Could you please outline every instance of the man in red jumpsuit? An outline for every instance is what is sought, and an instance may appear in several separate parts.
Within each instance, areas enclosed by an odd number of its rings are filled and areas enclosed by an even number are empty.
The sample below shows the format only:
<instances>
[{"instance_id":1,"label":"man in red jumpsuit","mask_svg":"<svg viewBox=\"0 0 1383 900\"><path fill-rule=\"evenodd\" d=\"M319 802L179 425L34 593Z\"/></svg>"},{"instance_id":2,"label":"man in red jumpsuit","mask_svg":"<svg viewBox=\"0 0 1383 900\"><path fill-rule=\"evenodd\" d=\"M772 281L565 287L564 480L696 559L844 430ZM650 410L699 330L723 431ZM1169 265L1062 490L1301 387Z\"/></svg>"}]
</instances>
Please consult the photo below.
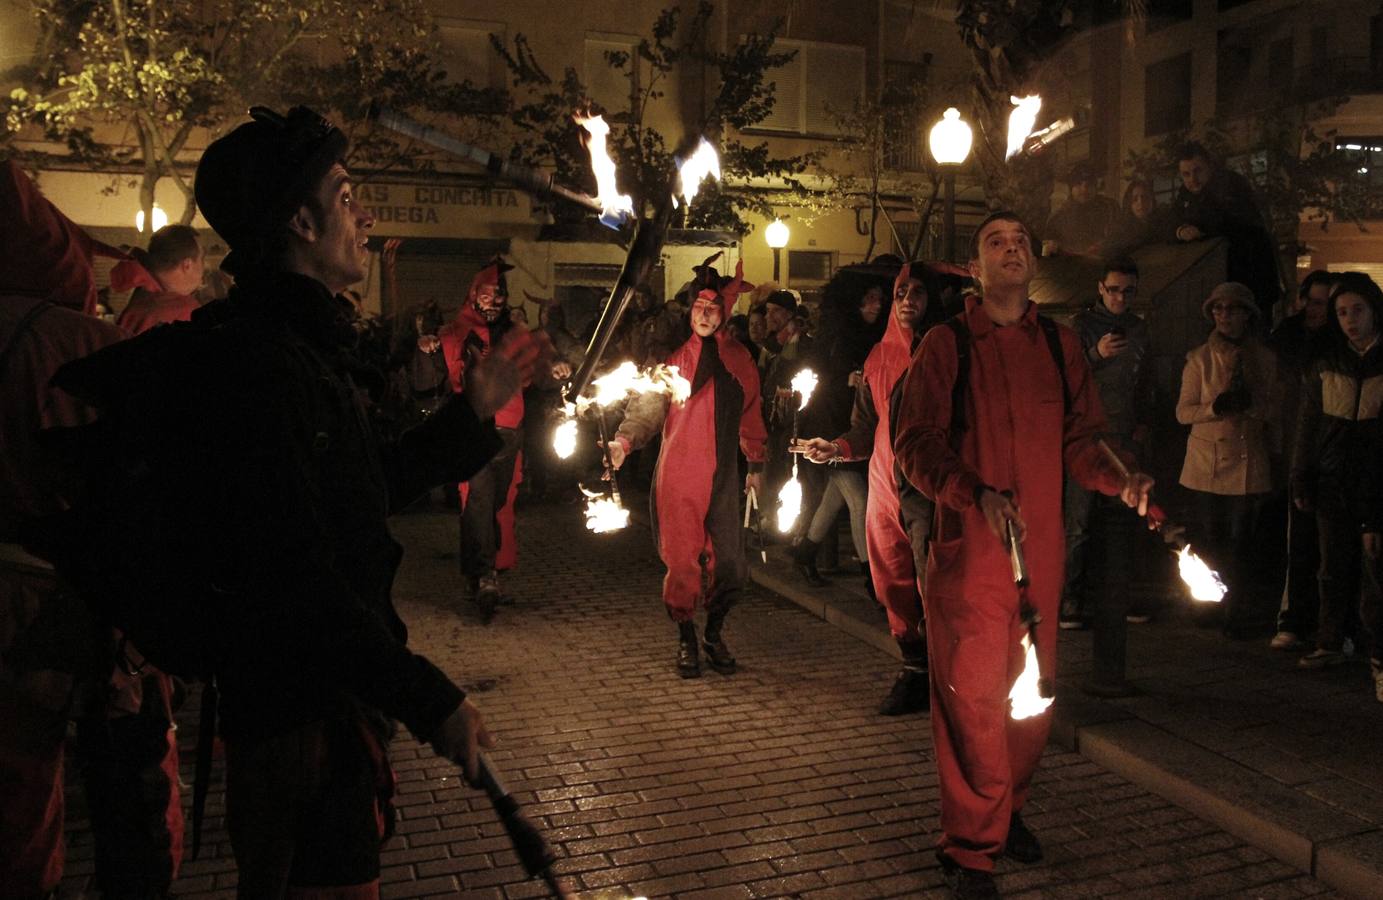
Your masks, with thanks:
<instances>
[{"instance_id":1,"label":"man in red jumpsuit","mask_svg":"<svg viewBox=\"0 0 1383 900\"><path fill-rule=\"evenodd\" d=\"M898 475L892 444L892 409L899 394L928 308L928 292L922 280L912 275L910 264L904 264L895 279L892 311L883 339L868 353L856 395L850 430L832 441L817 436L801 443L801 450L812 462L869 459L866 541L870 573L875 593L887 612L891 632L901 650L903 665L880 709L881 715L900 715L928 709L930 697L926 645L918 573L925 569L926 546L934 510L932 503Z\"/></svg>"},{"instance_id":2,"label":"man in red jumpsuit","mask_svg":"<svg viewBox=\"0 0 1383 900\"><path fill-rule=\"evenodd\" d=\"M460 568L483 621L489 623L501 598L498 574L516 565L517 549L514 533L514 501L522 471L521 455L524 408L523 391L517 391L496 414L494 422L503 447L470 481L460 485ZM496 258L474 276L465 302L453 321L438 333L453 392L464 390L466 368L476 360L487 356L514 324L509 317L504 273L513 267Z\"/></svg>"},{"instance_id":3,"label":"man in red jumpsuit","mask_svg":"<svg viewBox=\"0 0 1383 900\"><path fill-rule=\"evenodd\" d=\"M1019 641L1026 632L1006 547L1001 537L1012 522L1029 565L1028 599L1040 616L1036 655L1045 678L1055 674L1058 609L1064 568L1063 469L1088 489L1117 495L1144 514L1152 480L1139 472L1123 479L1096 443L1105 422L1077 334L1040 317L1027 292L1035 269L1029 230L1013 213L999 212L984 220L972 241L970 269L984 295L969 298L958 320L930 330L907 374L899 408L894 450L903 475L939 506L923 591L933 690L931 719L941 792L941 837L937 853L957 897L994 897L993 860L1002 853L1025 863L1041 859L1041 846L1019 815L1050 728L1050 712L1021 720L1011 718L1007 696L1025 662ZM961 407L953 417L953 390Z\"/></svg>"},{"instance_id":4,"label":"man in red jumpsuit","mask_svg":"<svg viewBox=\"0 0 1383 900\"><path fill-rule=\"evenodd\" d=\"M14 162L0 163L0 315L0 578L0 752L0 897L44 896L56 888L63 874L64 749L68 720L76 693L91 694L79 725L78 760L85 776L94 837L96 886L108 898L163 895L175 876L181 859L182 825L168 678L152 668L135 677L116 669L108 683L99 668L112 635L98 628L82 600L44 562L25 553L18 543L23 520L58 512L77 496L79 483L37 439L40 429L80 426L95 418L95 409L49 384L60 366L121 340L124 332L92 315L97 301L92 254L120 257L120 253L93 240L47 201Z\"/></svg>"},{"instance_id":5,"label":"man in red jumpsuit","mask_svg":"<svg viewBox=\"0 0 1383 900\"><path fill-rule=\"evenodd\" d=\"M193 294L203 283L204 254L196 230L188 226L175 224L159 229L151 237L147 251L133 250L134 258L117 264L111 271L111 289L118 292L134 289L134 293L116 323L130 335L138 335L157 325L177 321L188 321L199 305Z\"/></svg>"},{"instance_id":6,"label":"man in red jumpsuit","mask_svg":"<svg viewBox=\"0 0 1383 900\"><path fill-rule=\"evenodd\" d=\"M617 469L631 450L646 444L662 425L662 446L654 477L652 496L655 543L667 569L662 596L669 615L679 628L678 672L685 679L701 675L694 614L702 589L703 564L711 576L701 648L710 667L725 675L735 672L736 662L721 636L723 624L747 577L739 508L740 484L737 448L745 454L750 470L743 481L744 489L758 490L767 437L762 417L758 372L747 350L722 327L742 281L742 266L722 288L700 290L689 310L693 335L665 361L690 380L692 393L684 404L672 405L665 394L645 394L631 401L624 420L608 446L612 465Z\"/></svg>"}]
</instances>

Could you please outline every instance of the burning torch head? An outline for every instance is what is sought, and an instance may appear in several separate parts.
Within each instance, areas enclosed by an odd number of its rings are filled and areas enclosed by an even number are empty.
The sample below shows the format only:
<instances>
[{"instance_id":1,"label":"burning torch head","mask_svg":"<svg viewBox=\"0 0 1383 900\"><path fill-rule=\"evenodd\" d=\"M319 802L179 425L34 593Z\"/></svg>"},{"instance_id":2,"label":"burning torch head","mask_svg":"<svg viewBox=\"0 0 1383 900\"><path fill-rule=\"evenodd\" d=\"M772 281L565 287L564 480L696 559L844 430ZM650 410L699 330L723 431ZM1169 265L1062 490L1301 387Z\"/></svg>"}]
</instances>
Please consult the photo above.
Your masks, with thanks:
<instances>
[{"instance_id":1,"label":"burning torch head","mask_svg":"<svg viewBox=\"0 0 1383 900\"><path fill-rule=\"evenodd\" d=\"M220 267L233 274L263 262L279 248L285 226L335 164L344 160L349 141L346 135L321 115L306 107L294 107L285 116L258 105L250 110L251 119L208 146L197 166L194 188L198 208L231 250Z\"/></svg>"},{"instance_id":2,"label":"burning torch head","mask_svg":"<svg viewBox=\"0 0 1383 900\"><path fill-rule=\"evenodd\" d=\"M468 299L486 322L493 323L499 320L507 305L508 290L504 273L514 268L505 262L497 256L474 276L468 294Z\"/></svg>"}]
</instances>

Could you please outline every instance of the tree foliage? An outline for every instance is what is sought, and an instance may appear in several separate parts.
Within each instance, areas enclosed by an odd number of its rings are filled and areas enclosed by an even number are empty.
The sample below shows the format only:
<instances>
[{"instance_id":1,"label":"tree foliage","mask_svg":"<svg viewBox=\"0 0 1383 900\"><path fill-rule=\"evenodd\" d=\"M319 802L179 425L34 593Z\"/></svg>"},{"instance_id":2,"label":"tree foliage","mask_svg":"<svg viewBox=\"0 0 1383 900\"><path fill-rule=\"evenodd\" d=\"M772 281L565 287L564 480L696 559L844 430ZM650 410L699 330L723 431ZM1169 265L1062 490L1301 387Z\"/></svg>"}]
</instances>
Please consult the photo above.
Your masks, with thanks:
<instances>
[{"instance_id":1,"label":"tree foliage","mask_svg":"<svg viewBox=\"0 0 1383 900\"><path fill-rule=\"evenodd\" d=\"M399 162L410 157L395 140L360 128L364 103L372 99L408 108L483 113L476 105L495 104L485 92L450 85L435 62L432 21L421 0L207 0L195 4L173 0L36 0L32 10L41 33L33 64L17 74L22 85L7 98L6 129L11 134L34 128L46 141L64 146L68 157L102 171L137 171L142 209L149 213L158 180L169 178L186 199L179 220L189 222L195 213L188 143L210 138L242 121L249 105L303 103L339 115L356 135L356 155Z\"/></svg>"},{"instance_id":2,"label":"tree foliage","mask_svg":"<svg viewBox=\"0 0 1383 900\"><path fill-rule=\"evenodd\" d=\"M507 70L513 87L509 109L511 157L533 165L552 166L559 180L595 190L573 110L603 113L610 124L609 148L620 174L620 189L633 197L637 211L645 208L659 192L667 191L675 157L704 135L716 145L720 155L723 181L705 183L691 208L683 211L686 226L746 231L745 212L771 215L769 183L806 193L799 179L819 154L775 156L766 141L747 140L742 132L767 118L774 105L772 70L792 60L792 52L774 51L775 33L751 34L723 53L710 48L705 41L715 7L701 1L684 21L682 10L674 5L659 12L648 33L629 52L607 51L603 61L631 86L626 106L601 109L573 68L566 68L560 78L551 77L521 32L508 44L491 39ZM703 104L682 101L683 134L665 134L653 121L670 107L669 86L676 79L700 68L710 77L709 99ZM560 208L553 212L560 218L572 213Z\"/></svg>"}]
</instances>

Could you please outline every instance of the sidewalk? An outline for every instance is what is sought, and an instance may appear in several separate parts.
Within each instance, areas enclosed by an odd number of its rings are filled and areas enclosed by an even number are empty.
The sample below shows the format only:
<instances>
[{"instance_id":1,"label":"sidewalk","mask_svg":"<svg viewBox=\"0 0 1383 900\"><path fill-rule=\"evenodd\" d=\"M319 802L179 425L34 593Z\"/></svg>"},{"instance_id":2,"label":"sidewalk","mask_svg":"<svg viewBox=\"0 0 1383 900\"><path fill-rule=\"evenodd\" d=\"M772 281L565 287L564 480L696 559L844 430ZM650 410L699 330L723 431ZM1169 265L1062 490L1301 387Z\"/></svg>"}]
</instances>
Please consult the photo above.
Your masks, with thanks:
<instances>
[{"instance_id":1,"label":"sidewalk","mask_svg":"<svg viewBox=\"0 0 1383 900\"><path fill-rule=\"evenodd\" d=\"M1383 705L1375 700L1365 659L1330 670L1304 673L1295 667L1300 654L1271 651L1265 641L1235 642L1176 620L1129 627L1128 678L1141 694L1122 700L1094 700L1079 689L1090 664L1091 632L1062 632L1053 741L1175 803L1347 895L1383 898ZM880 608L867 598L859 574L823 572L833 583L829 588L809 588L793 569L783 548L773 547L766 565L751 551L751 577L762 586L794 602L833 625L891 655L898 655Z\"/></svg>"}]
</instances>

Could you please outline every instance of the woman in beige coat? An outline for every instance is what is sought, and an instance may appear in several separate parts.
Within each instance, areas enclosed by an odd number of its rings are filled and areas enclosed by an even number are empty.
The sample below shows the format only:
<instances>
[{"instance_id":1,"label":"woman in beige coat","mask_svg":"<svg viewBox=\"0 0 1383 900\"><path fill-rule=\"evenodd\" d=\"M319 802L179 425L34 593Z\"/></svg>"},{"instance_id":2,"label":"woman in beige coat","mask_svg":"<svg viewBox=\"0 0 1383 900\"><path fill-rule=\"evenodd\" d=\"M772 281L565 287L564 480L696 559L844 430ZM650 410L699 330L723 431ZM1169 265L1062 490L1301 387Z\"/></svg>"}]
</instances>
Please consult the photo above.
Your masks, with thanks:
<instances>
[{"instance_id":1,"label":"woman in beige coat","mask_svg":"<svg viewBox=\"0 0 1383 900\"><path fill-rule=\"evenodd\" d=\"M1229 282L1217 286L1203 304L1203 313L1216 325L1207 342L1188 353L1176 412L1178 421L1191 427L1180 483L1195 493L1201 537L1230 590L1224 606L1223 626L1227 635L1240 637L1255 618L1247 596L1255 542L1253 530L1272 484L1270 449L1278 397L1275 355L1250 331L1259 313L1251 290L1241 283Z\"/></svg>"}]
</instances>

